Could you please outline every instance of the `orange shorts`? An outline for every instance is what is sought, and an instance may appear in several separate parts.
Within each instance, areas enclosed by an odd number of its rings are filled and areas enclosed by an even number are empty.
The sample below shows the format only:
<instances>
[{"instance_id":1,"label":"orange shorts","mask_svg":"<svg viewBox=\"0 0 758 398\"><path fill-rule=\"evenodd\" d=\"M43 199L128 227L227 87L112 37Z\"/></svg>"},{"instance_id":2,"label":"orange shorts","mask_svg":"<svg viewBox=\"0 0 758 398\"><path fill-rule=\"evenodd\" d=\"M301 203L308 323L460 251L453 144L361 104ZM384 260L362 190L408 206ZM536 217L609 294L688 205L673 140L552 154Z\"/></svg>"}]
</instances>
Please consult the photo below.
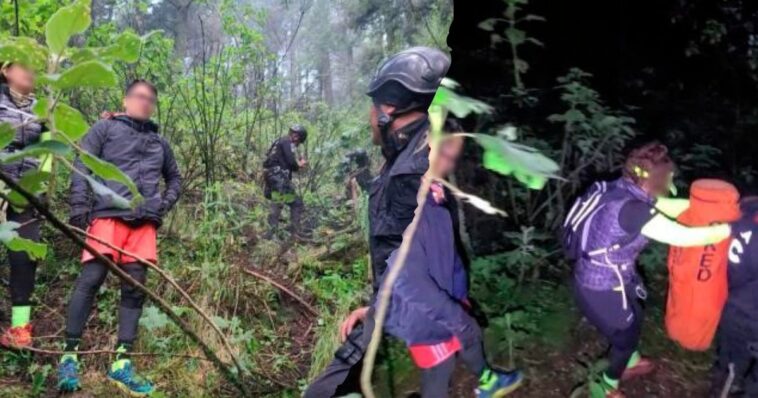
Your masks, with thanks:
<instances>
[{"instance_id":1,"label":"orange shorts","mask_svg":"<svg viewBox=\"0 0 758 398\"><path fill-rule=\"evenodd\" d=\"M450 340L440 343L432 345L412 345L408 347L412 358L415 364L422 369L428 369L437 366L458 352L462 347L460 342L457 337L453 336Z\"/></svg>"},{"instance_id":2,"label":"orange shorts","mask_svg":"<svg viewBox=\"0 0 758 398\"><path fill-rule=\"evenodd\" d=\"M86 232L122 250L146 260L153 262L157 262L157 229L155 225L147 223L137 227L133 227L118 219L110 218L94 219ZM120 252L88 236L86 242L98 252L113 259L118 264L123 264L137 262L135 258ZM93 260L94 256L84 249L82 257L83 263Z\"/></svg>"}]
</instances>

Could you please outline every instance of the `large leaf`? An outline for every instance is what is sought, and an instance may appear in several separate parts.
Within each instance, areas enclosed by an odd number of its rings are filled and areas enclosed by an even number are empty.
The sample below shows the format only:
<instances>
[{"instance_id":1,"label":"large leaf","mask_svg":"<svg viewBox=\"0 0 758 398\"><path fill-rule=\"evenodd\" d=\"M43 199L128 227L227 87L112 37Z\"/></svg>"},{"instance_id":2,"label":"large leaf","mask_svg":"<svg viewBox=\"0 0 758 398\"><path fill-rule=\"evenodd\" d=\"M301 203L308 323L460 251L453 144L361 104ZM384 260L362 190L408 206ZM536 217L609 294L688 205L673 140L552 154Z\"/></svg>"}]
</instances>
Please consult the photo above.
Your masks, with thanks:
<instances>
[{"instance_id":1,"label":"large leaf","mask_svg":"<svg viewBox=\"0 0 758 398\"><path fill-rule=\"evenodd\" d=\"M91 60L73 66L59 75L47 76L49 82L59 89L67 89L77 87L110 87L114 86L119 82L116 74L111 67L100 61L95 60Z\"/></svg>"},{"instance_id":2,"label":"large leaf","mask_svg":"<svg viewBox=\"0 0 758 398\"><path fill-rule=\"evenodd\" d=\"M4 148L8 146L13 140L15 136L15 130L11 124L4 122L0 124L0 148Z\"/></svg>"},{"instance_id":3,"label":"large leaf","mask_svg":"<svg viewBox=\"0 0 758 398\"><path fill-rule=\"evenodd\" d=\"M0 163L9 163L28 157L37 157L48 154L63 156L65 156L69 154L71 150L65 143L55 140L50 140L37 143L26 147L22 150L9 153L0 153Z\"/></svg>"},{"instance_id":4,"label":"large leaf","mask_svg":"<svg viewBox=\"0 0 758 398\"><path fill-rule=\"evenodd\" d=\"M433 100L433 105L442 106L459 118L464 118L468 116L472 113L481 114L491 113L494 109L489 105L479 100L459 95L453 89L458 83L450 83L449 79L445 79L442 86L439 87Z\"/></svg>"},{"instance_id":5,"label":"large leaf","mask_svg":"<svg viewBox=\"0 0 758 398\"><path fill-rule=\"evenodd\" d=\"M131 32L122 32L115 40L113 44L99 51L100 56L105 59L113 59L131 63L135 62L139 59L142 42L142 38L139 36Z\"/></svg>"},{"instance_id":6,"label":"large leaf","mask_svg":"<svg viewBox=\"0 0 758 398\"><path fill-rule=\"evenodd\" d=\"M123 209L127 209L131 208L131 204L128 200L111 189L90 176L86 175L85 177L90 185L93 192L98 196L105 199L111 204L116 207Z\"/></svg>"},{"instance_id":7,"label":"large leaf","mask_svg":"<svg viewBox=\"0 0 758 398\"><path fill-rule=\"evenodd\" d=\"M50 176L50 172L41 171L33 168L25 173L18 182L18 185L25 191L36 195L45 191L45 184L48 180ZM18 207L24 207L28 205L28 201L19 193L14 190L8 194L8 198L11 204Z\"/></svg>"},{"instance_id":8,"label":"large leaf","mask_svg":"<svg viewBox=\"0 0 758 398\"><path fill-rule=\"evenodd\" d=\"M36 260L44 258L47 253L47 246L44 244L32 241L32 240L21 238L16 230L21 225L16 222L6 222L1 224L0 225L0 239L11 251L22 251L27 253L32 259Z\"/></svg>"},{"instance_id":9,"label":"large leaf","mask_svg":"<svg viewBox=\"0 0 758 398\"><path fill-rule=\"evenodd\" d=\"M88 0L77 0L72 5L59 9L48 21L46 25L46 37L47 45L54 54L61 54L65 49L71 36L84 32L89 26L91 22L90 9Z\"/></svg>"},{"instance_id":10,"label":"large leaf","mask_svg":"<svg viewBox=\"0 0 758 398\"><path fill-rule=\"evenodd\" d=\"M41 71L45 69L47 62L48 54L47 49L32 39L27 37L19 37L17 38L10 38L0 44L0 61L4 62L17 63L28 67L37 71Z\"/></svg>"},{"instance_id":11,"label":"large leaf","mask_svg":"<svg viewBox=\"0 0 758 398\"><path fill-rule=\"evenodd\" d=\"M102 160L85 152L80 152L80 160L92 171L92 173L105 180L111 180L122 184L128 188L132 194L133 200L135 204L142 200L142 197L134 182L116 166L111 163Z\"/></svg>"},{"instance_id":12,"label":"large leaf","mask_svg":"<svg viewBox=\"0 0 758 398\"><path fill-rule=\"evenodd\" d=\"M559 166L552 160L548 158L535 149L527 146L511 142L506 137L481 134L473 134L474 139L484 148L483 166L502 175L512 175L530 189L542 189L549 178L558 178Z\"/></svg>"},{"instance_id":13,"label":"large leaf","mask_svg":"<svg viewBox=\"0 0 758 398\"><path fill-rule=\"evenodd\" d=\"M58 103L55 108L54 113L55 129L60 132L66 135L70 140L75 141L85 135L89 128L89 126L80 112L74 108L64 103Z\"/></svg>"}]
</instances>

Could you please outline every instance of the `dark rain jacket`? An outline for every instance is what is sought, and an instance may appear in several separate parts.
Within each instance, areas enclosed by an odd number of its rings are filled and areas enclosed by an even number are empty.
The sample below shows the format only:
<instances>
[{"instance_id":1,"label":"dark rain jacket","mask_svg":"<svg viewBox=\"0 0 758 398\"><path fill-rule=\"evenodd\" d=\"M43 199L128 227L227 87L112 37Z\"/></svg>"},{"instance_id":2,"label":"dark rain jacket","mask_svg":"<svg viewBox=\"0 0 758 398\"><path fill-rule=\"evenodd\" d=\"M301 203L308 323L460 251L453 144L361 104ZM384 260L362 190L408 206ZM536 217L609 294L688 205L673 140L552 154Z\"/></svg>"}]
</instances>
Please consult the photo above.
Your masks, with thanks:
<instances>
[{"instance_id":1,"label":"dark rain jacket","mask_svg":"<svg viewBox=\"0 0 758 398\"><path fill-rule=\"evenodd\" d=\"M436 344L446 341L455 336L465 343L472 344L470 337L478 335L479 328L475 321L468 313L464 303L467 298L468 288L467 273L462 260L458 253L452 215L447 207L436 203L429 193L405 263L393 287L385 329L388 333L405 341L408 345L421 344ZM395 267L398 249L388 259L388 271Z\"/></svg>"},{"instance_id":2,"label":"dark rain jacket","mask_svg":"<svg viewBox=\"0 0 758 398\"><path fill-rule=\"evenodd\" d=\"M424 118L401 129L398 133L408 136L407 143L397 151L395 156L387 158L381 172L373 181L369 192L369 217L370 231L369 240L374 292L376 291L387 267L387 260L392 252L400 246L403 232L413 219L417 203L417 193L421 183L421 179L429 167L429 150L426 140L429 127L428 119ZM457 232L459 227L458 212L455 201L450 200L447 205L452 216L457 250L467 265L467 260L460 236Z\"/></svg>"},{"instance_id":3,"label":"dark rain jacket","mask_svg":"<svg viewBox=\"0 0 758 398\"><path fill-rule=\"evenodd\" d=\"M12 142L6 147L1 150L5 153L10 153L21 150L30 145L39 142L41 133L45 131L44 126L36 122L32 122L32 105L22 108L17 106L11 98L7 85L0 85L0 123L10 123L16 130L15 136ZM2 164L2 171L16 181L27 171L39 167L39 160L33 157L29 157L7 164Z\"/></svg>"},{"instance_id":4,"label":"dark rain jacket","mask_svg":"<svg viewBox=\"0 0 758 398\"><path fill-rule=\"evenodd\" d=\"M728 277L729 293L722 319L732 318L751 322L758 326L758 207L743 208L743 217L731 227L733 232L728 254Z\"/></svg>"},{"instance_id":5,"label":"dark rain jacket","mask_svg":"<svg viewBox=\"0 0 758 398\"><path fill-rule=\"evenodd\" d=\"M181 187L181 178L175 158L167 141L158 134L158 126L150 121L140 121L124 116L119 116L112 119L98 121L90 130L80 143L82 149L99 158L113 164L130 177L145 200L134 209L125 209L115 206L109 197L95 194L84 177L77 173L73 173L70 198L71 216L90 213L90 218L118 218L132 222L148 221L160 226L163 217L174 205L179 198ZM132 199L132 194L126 186L120 183L95 177L101 183L128 200ZM91 174L78 157L74 165L85 174ZM161 189L161 180L165 181L165 189Z\"/></svg>"},{"instance_id":6,"label":"dark rain jacket","mask_svg":"<svg viewBox=\"0 0 758 398\"><path fill-rule=\"evenodd\" d=\"M299 165L295 153L294 145L289 136L283 136L276 140L269 149L264 162L264 168L271 169L277 167L290 172L294 172L299 170Z\"/></svg>"}]
</instances>

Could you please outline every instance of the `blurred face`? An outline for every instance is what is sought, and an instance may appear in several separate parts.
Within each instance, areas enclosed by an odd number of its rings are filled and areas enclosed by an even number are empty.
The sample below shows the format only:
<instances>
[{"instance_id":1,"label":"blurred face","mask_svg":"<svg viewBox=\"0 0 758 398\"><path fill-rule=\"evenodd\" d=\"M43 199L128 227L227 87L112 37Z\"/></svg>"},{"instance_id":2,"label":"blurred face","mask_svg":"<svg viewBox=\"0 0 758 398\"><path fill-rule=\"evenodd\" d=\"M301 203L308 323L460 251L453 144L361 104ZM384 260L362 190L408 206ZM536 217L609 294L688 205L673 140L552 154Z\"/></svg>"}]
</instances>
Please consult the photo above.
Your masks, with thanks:
<instances>
[{"instance_id":1,"label":"blurred face","mask_svg":"<svg viewBox=\"0 0 758 398\"><path fill-rule=\"evenodd\" d=\"M127 115L135 119L142 120L149 120L152 116L155 110L157 98L150 87L144 84L138 84L133 87L125 97L123 102L125 111Z\"/></svg>"},{"instance_id":2,"label":"blurred face","mask_svg":"<svg viewBox=\"0 0 758 398\"><path fill-rule=\"evenodd\" d=\"M673 183L674 171L665 170L657 173L654 172L650 177L642 181L640 185L642 189L652 197L669 196L671 193Z\"/></svg>"},{"instance_id":3,"label":"blurred face","mask_svg":"<svg viewBox=\"0 0 758 398\"><path fill-rule=\"evenodd\" d=\"M292 143L297 146L298 145L301 143L299 134L294 133L290 133L289 135Z\"/></svg>"},{"instance_id":4,"label":"blurred face","mask_svg":"<svg viewBox=\"0 0 758 398\"><path fill-rule=\"evenodd\" d=\"M372 104L370 108L369 119L370 124L372 131L372 143L378 146L382 145L381 132L378 125L378 121L379 113L375 105ZM379 105L380 109L386 114L390 114L395 111L395 107L389 105L385 105L381 104L383 105Z\"/></svg>"},{"instance_id":5,"label":"blurred face","mask_svg":"<svg viewBox=\"0 0 758 398\"><path fill-rule=\"evenodd\" d=\"M438 150L436 160L432 162L431 166L433 175L439 177L444 177L452 173L456 168L463 146L463 138L459 137L451 137L442 141Z\"/></svg>"},{"instance_id":6,"label":"blurred face","mask_svg":"<svg viewBox=\"0 0 758 398\"><path fill-rule=\"evenodd\" d=\"M8 86L14 90L23 94L29 94L34 90L35 82L35 74L30 70L17 64L14 64L2 70L3 73L8 83Z\"/></svg>"}]
</instances>

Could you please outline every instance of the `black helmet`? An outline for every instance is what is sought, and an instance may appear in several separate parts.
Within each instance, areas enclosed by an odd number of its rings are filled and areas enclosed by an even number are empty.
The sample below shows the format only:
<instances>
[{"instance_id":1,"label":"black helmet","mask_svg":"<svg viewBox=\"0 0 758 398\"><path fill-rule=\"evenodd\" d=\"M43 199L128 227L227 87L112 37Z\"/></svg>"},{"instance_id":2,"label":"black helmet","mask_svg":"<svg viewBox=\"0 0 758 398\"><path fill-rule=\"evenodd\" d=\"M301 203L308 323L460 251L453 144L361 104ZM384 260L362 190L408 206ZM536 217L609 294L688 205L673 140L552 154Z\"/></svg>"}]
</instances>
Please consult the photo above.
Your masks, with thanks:
<instances>
[{"instance_id":1,"label":"black helmet","mask_svg":"<svg viewBox=\"0 0 758 398\"><path fill-rule=\"evenodd\" d=\"M397 82L413 93L425 95L433 95L447 72L450 65L450 59L446 54L437 49L426 47L413 47L392 56L381 65L369 86L368 95L374 97L379 88L392 81Z\"/></svg>"},{"instance_id":2,"label":"black helmet","mask_svg":"<svg viewBox=\"0 0 758 398\"><path fill-rule=\"evenodd\" d=\"M290 126L290 134L294 134L298 135L300 143L304 143L307 139L307 131L303 125L299 124L295 124Z\"/></svg>"}]
</instances>

